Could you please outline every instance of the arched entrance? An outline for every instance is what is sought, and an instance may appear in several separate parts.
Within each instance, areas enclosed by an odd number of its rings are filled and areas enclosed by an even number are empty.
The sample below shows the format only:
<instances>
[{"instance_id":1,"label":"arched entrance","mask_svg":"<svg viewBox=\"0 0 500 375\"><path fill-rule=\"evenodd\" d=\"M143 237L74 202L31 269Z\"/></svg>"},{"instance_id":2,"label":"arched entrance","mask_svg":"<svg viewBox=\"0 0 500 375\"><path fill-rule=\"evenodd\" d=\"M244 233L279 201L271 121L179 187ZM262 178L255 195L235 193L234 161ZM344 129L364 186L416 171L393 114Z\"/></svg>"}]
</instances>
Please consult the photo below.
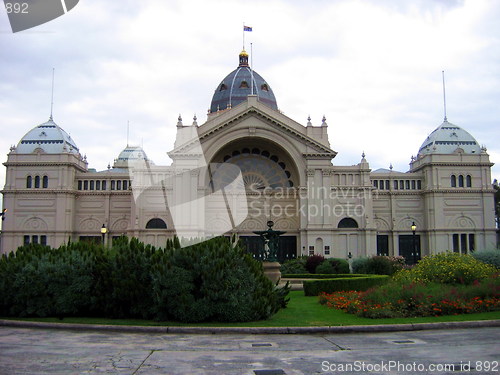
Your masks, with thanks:
<instances>
[{"instance_id":1,"label":"arched entrance","mask_svg":"<svg viewBox=\"0 0 500 375\"><path fill-rule=\"evenodd\" d=\"M274 229L288 232L280 238L279 260L296 257L300 220L299 221L298 202L299 198L296 188L299 184L299 174L296 166L288 152L282 147L274 142L256 137L239 139L229 143L216 152L211 161L211 174L209 184L212 189L217 190L235 180L235 169L220 167L227 163L237 166L242 175L242 179L246 193L248 212L247 218L233 230L240 236L250 252L256 253L263 245L261 239L252 232L258 230L265 230L267 221L272 219L275 223Z\"/></svg>"}]
</instances>

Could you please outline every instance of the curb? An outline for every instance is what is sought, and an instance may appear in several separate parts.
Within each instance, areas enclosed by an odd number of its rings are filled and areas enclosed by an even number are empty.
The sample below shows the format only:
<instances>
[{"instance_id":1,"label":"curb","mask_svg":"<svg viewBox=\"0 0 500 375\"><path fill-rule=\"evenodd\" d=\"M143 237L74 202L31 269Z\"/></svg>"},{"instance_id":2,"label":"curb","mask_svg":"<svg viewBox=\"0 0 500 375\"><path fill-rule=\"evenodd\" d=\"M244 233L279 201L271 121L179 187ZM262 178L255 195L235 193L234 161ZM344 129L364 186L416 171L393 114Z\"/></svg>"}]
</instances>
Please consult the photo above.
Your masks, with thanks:
<instances>
[{"instance_id":1,"label":"curb","mask_svg":"<svg viewBox=\"0 0 500 375\"><path fill-rule=\"evenodd\" d=\"M355 333L372 333L406 331L477 328L492 327L500 327L500 320L471 321L404 324L371 325L349 326L329 326L307 327L178 327L156 326L131 326L109 325L62 323L53 323L7 320L0 320L0 327L24 328L69 330L78 331L98 331L105 332L107 331L129 333L186 334L332 334Z\"/></svg>"}]
</instances>

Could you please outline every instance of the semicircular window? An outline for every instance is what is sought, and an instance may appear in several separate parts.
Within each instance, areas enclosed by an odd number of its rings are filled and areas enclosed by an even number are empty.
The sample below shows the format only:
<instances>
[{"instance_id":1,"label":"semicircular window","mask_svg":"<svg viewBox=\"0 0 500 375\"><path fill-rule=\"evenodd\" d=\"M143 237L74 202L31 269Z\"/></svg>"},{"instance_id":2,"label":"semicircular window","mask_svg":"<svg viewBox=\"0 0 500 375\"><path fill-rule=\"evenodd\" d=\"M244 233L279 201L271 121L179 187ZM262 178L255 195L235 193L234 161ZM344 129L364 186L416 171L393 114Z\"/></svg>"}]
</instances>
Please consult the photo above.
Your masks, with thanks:
<instances>
[{"instance_id":1,"label":"semicircular window","mask_svg":"<svg viewBox=\"0 0 500 375\"><path fill-rule=\"evenodd\" d=\"M146 225L146 229L167 229L167 225L166 224L162 219L158 218L154 218L150 220L149 220L147 224Z\"/></svg>"},{"instance_id":2,"label":"semicircular window","mask_svg":"<svg viewBox=\"0 0 500 375\"><path fill-rule=\"evenodd\" d=\"M338 228L346 229L347 228L358 228L358 223L353 219L348 217L341 220L338 225Z\"/></svg>"},{"instance_id":3,"label":"semicircular window","mask_svg":"<svg viewBox=\"0 0 500 375\"><path fill-rule=\"evenodd\" d=\"M233 152L231 156L227 155L223 157L224 162L233 164L239 167L241 171L245 187L254 191L268 187L273 188L293 187L293 183L290 177L291 175L289 171L284 169L285 164L279 161L277 157L272 160L264 155L265 151L257 153L255 149L251 153L253 154L243 153L240 154ZM235 168L219 168L214 169L212 176L212 185L215 190L220 189L232 183L237 176L238 170Z\"/></svg>"}]
</instances>

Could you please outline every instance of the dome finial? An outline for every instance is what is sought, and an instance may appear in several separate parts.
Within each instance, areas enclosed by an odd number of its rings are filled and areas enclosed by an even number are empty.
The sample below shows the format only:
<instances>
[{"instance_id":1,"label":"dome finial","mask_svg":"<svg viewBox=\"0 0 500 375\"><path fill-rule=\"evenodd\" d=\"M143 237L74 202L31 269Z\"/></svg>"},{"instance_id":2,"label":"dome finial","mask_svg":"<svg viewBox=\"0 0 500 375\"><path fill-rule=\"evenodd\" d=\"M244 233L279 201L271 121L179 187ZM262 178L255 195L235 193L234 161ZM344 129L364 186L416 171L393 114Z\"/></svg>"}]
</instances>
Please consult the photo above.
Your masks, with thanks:
<instances>
[{"instance_id":1,"label":"dome finial","mask_svg":"<svg viewBox=\"0 0 500 375\"><path fill-rule=\"evenodd\" d=\"M239 66L242 67L247 67L249 66L248 62L248 58L249 56L247 52L246 52L244 48L240 53L239 56Z\"/></svg>"}]
</instances>

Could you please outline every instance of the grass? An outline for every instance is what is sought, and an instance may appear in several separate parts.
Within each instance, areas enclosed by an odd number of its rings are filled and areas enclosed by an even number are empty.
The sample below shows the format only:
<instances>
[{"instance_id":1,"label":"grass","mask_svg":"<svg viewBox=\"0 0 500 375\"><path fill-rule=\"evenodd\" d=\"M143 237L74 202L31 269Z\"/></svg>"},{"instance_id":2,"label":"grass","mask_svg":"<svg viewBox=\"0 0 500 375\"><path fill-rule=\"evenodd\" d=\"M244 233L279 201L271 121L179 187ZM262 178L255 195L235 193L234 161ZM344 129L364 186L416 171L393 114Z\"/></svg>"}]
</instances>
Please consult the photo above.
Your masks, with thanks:
<instances>
[{"instance_id":1,"label":"grass","mask_svg":"<svg viewBox=\"0 0 500 375\"><path fill-rule=\"evenodd\" d=\"M121 319L87 318L69 317L61 320L57 318L7 318L9 319L31 321L88 324L153 326L182 326L215 327L221 326L230 327L289 327L312 326L337 326L360 325L425 323L440 322L487 320L500 320L500 311L481 313L445 316L431 317L377 319L363 318L320 305L317 297L306 297L302 291L293 291L289 293L291 298L287 308L280 311L268 320L242 323L210 323L184 324L177 322L159 322L136 319Z\"/></svg>"}]
</instances>

